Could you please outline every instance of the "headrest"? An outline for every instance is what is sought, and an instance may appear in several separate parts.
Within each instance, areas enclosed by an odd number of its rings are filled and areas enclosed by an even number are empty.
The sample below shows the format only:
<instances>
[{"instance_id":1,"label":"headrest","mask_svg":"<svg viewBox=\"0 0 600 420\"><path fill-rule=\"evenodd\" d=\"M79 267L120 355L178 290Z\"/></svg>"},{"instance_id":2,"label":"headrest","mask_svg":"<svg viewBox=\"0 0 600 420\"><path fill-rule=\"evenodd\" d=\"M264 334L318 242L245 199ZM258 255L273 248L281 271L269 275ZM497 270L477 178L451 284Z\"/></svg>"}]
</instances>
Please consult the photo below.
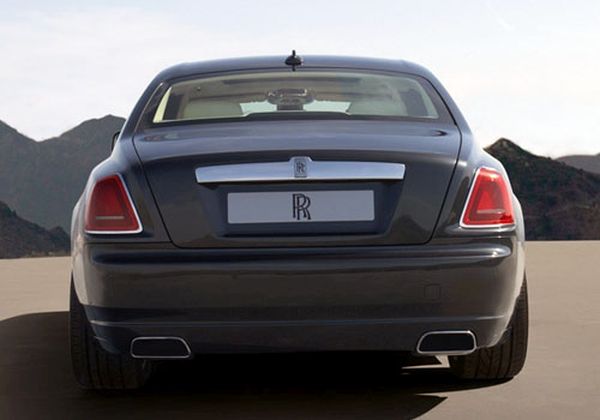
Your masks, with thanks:
<instances>
[{"instance_id":1,"label":"headrest","mask_svg":"<svg viewBox=\"0 0 600 420\"><path fill-rule=\"evenodd\" d=\"M182 114L183 119L203 118L230 117L238 117L243 115L242 109L239 103L217 100L208 100L198 99L189 102L185 107Z\"/></svg>"},{"instance_id":2,"label":"headrest","mask_svg":"<svg viewBox=\"0 0 600 420\"><path fill-rule=\"evenodd\" d=\"M375 115L400 116L407 116L407 110L405 104L399 101L383 100L378 99L374 100L363 99L351 103L347 110L348 114Z\"/></svg>"}]
</instances>

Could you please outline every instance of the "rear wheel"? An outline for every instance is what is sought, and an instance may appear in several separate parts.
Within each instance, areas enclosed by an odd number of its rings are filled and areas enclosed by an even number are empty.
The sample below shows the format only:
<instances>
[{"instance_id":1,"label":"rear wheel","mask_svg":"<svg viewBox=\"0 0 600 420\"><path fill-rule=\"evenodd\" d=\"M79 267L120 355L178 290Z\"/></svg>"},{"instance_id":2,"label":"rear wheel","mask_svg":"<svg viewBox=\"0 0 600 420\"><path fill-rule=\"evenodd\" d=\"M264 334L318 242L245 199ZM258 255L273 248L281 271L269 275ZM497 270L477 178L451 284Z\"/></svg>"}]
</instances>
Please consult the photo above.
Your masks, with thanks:
<instances>
[{"instance_id":1,"label":"rear wheel","mask_svg":"<svg viewBox=\"0 0 600 420\"><path fill-rule=\"evenodd\" d=\"M451 369L456 376L465 379L508 379L514 377L522 370L526 358L528 339L528 305L527 282L524 278L520 294L517 301L512 319L502 340L494 347L480 349L471 354L464 356L449 356L449 361Z\"/></svg>"},{"instance_id":2,"label":"rear wheel","mask_svg":"<svg viewBox=\"0 0 600 420\"><path fill-rule=\"evenodd\" d=\"M113 389L135 389L144 385L150 377L152 368L150 362L136 359L126 356L110 353L103 349L97 341L87 319L84 309L78 299L74 289L73 281L71 281L69 326L70 334L70 347L73 370L76 379L81 386L86 389L106 390Z\"/></svg>"}]
</instances>

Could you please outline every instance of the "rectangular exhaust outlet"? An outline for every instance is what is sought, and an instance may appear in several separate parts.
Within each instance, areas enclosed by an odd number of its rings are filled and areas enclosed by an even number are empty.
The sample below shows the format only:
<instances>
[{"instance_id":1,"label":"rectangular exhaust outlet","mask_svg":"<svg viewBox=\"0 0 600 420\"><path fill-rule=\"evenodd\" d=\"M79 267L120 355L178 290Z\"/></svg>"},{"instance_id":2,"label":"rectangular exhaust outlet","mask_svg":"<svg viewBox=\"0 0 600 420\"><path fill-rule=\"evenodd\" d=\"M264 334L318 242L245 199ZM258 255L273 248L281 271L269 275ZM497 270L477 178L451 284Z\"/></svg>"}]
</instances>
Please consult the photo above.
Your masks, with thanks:
<instances>
[{"instance_id":1,"label":"rectangular exhaust outlet","mask_svg":"<svg viewBox=\"0 0 600 420\"><path fill-rule=\"evenodd\" d=\"M179 337L137 337L132 340L130 347L130 353L133 358L144 359L190 359L192 354L189 346L185 340Z\"/></svg>"},{"instance_id":2,"label":"rectangular exhaust outlet","mask_svg":"<svg viewBox=\"0 0 600 420\"><path fill-rule=\"evenodd\" d=\"M425 355L463 355L471 353L476 350L476 340L475 335L470 331L466 330L464 331L434 331L423 334L419 340L416 350L418 354Z\"/></svg>"}]
</instances>

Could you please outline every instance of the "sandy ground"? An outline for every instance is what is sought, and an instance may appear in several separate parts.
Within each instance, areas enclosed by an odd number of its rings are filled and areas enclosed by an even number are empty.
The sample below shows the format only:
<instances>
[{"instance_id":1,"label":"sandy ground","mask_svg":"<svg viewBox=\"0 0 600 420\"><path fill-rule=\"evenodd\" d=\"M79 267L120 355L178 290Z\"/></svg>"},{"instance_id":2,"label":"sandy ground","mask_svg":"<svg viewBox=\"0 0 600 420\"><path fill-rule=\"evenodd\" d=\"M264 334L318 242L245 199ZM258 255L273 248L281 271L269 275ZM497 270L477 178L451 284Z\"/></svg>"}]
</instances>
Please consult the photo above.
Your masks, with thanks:
<instances>
[{"instance_id":1,"label":"sandy ground","mask_svg":"<svg viewBox=\"0 0 600 420\"><path fill-rule=\"evenodd\" d=\"M401 418L553 418L600 418L600 270L600 242L578 242L528 243L527 250L531 317L530 352L524 372L511 381L493 384L456 382L449 374L444 360L431 359L425 367L402 369L393 355L359 354L242 356L222 356L161 366L155 381L145 390L127 394L93 393L79 390L71 375L66 328L69 258L0 260L0 419L39 418L199 418Z\"/></svg>"}]
</instances>

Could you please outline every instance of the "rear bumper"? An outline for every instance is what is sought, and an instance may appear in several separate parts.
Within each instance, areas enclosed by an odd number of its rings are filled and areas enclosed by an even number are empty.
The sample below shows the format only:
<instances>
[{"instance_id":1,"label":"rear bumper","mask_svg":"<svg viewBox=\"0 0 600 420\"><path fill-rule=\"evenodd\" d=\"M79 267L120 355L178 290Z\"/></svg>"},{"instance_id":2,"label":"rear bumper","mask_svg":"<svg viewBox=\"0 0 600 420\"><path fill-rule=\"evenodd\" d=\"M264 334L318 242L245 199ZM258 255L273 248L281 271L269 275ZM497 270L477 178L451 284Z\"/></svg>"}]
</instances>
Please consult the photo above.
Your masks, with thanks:
<instances>
[{"instance_id":1,"label":"rear bumper","mask_svg":"<svg viewBox=\"0 0 600 420\"><path fill-rule=\"evenodd\" d=\"M139 245L86 244L74 258L74 275L76 290L99 340L108 351L128 353L132 339L142 336L182 337L194 353L347 350L395 350L414 351L420 337L426 332L444 330L468 330L475 334L478 347L488 347L497 343L509 322L523 277L523 248L514 237L401 247L300 248L229 250L182 250L167 244Z\"/></svg>"}]
</instances>

